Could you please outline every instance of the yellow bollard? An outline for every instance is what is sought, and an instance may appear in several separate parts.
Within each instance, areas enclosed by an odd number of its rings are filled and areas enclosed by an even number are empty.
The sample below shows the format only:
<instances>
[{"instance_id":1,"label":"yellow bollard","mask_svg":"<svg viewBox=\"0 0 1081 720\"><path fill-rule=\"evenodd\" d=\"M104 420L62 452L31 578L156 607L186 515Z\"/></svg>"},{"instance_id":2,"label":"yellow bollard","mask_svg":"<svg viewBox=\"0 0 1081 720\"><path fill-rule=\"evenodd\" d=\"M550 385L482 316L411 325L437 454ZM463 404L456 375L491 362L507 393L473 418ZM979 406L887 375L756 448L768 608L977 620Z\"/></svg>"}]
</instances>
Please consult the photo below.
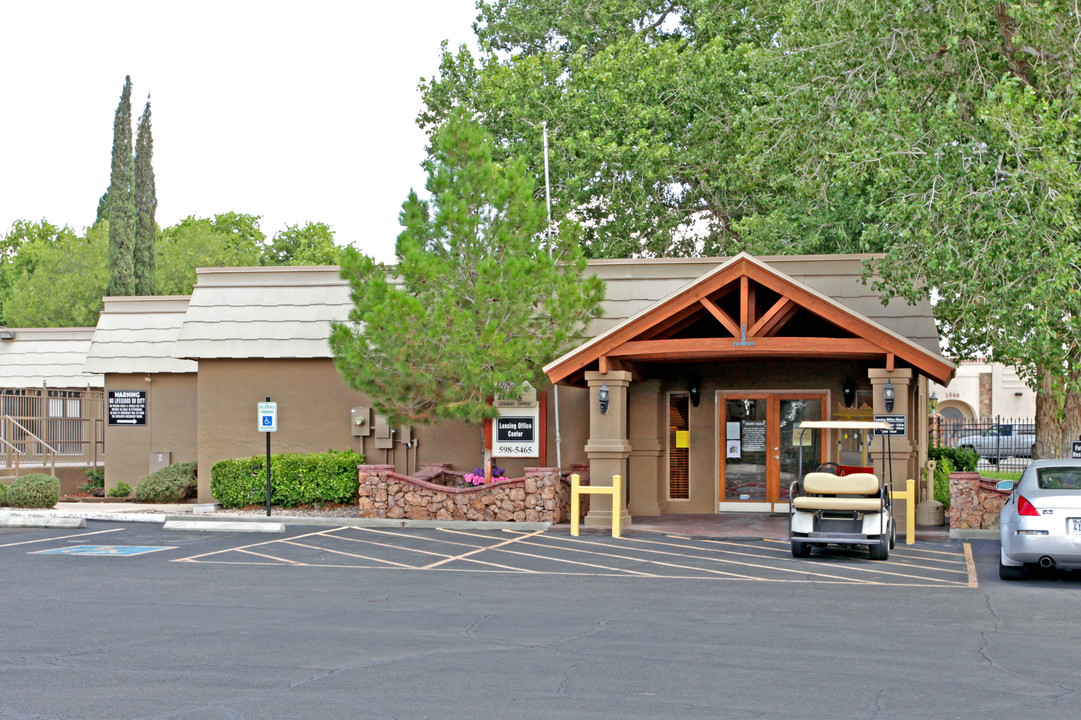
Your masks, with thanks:
<instances>
[{"instance_id":1,"label":"yellow bollard","mask_svg":"<svg viewBox=\"0 0 1081 720\"><path fill-rule=\"evenodd\" d=\"M594 494L607 494L612 496L612 537L621 537L622 484L622 479L620 475L613 475L613 483L611 487L591 486L583 488L580 484L580 476L576 474L571 474L571 536L579 536L579 510L580 504L579 493Z\"/></svg>"},{"instance_id":2,"label":"yellow bollard","mask_svg":"<svg viewBox=\"0 0 1081 720\"><path fill-rule=\"evenodd\" d=\"M891 498L897 500L904 500L907 502L906 513L906 539L905 544L915 544L916 496L915 480L909 478L906 482L906 492L901 492L891 491Z\"/></svg>"}]
</instances>

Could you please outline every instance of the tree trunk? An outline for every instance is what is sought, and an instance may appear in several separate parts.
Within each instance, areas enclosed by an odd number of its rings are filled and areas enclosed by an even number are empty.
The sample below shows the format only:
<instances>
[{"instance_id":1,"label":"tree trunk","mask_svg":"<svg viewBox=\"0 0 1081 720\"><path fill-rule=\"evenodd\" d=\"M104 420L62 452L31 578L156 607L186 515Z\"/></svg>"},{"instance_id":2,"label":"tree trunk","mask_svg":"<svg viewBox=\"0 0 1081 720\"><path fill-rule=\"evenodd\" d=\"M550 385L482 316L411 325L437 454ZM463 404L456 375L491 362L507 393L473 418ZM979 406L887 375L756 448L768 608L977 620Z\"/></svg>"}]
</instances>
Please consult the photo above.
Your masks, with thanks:
<instances>
[{"instance_id":1,"label":"tree trunk","mask_svg":"<svg viewBox=\"0 0 1081 720\"><path fill-rule=\"evenodd\" d=\"M1061 439L1060 454L1056 457L1071 458L1072 442L1081 439L1081 367L1072 362L1067 385L1061 429Z\"/></svg>"},{"instance_id":2,"label":"tree trunk","mask_svg":"<svg viewBox=\"0 0 1081 720\"><path fill-rule=\"evenodd\" d=\"M1042 367L1037 368L1038 384L1036 395L1036 442L1033 459L1061 457L1059 450L1062 437L1061 410L1061 395L1057 390L1054 374Z\"/></svg>"}]
</instances>

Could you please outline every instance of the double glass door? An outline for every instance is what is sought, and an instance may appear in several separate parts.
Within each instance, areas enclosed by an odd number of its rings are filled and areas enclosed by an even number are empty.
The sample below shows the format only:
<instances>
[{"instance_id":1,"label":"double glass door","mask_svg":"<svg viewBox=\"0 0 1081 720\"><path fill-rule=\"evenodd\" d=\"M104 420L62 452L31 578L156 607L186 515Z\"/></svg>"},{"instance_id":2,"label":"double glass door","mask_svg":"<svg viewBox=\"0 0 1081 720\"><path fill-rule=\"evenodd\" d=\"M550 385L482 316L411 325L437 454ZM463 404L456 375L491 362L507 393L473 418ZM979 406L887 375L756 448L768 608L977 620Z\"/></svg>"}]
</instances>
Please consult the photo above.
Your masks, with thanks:
<instances>
[{"instance_id":1,"label":"double glass door","mask_svg":"<svg viewBox=\"0 0 1081 720\"><path fill-rule=\"evenodd\" d=\"M818 432L801 432L798 426L803 420L820 420L827 405L827 396L823 393L720 393L718 401L722 416L720 427L720 468L719 497L721 509L776 510L778 505L787 506L791 482L799 477L801 454L805 472L825 459Z\"/></svg>"}]
</instances>

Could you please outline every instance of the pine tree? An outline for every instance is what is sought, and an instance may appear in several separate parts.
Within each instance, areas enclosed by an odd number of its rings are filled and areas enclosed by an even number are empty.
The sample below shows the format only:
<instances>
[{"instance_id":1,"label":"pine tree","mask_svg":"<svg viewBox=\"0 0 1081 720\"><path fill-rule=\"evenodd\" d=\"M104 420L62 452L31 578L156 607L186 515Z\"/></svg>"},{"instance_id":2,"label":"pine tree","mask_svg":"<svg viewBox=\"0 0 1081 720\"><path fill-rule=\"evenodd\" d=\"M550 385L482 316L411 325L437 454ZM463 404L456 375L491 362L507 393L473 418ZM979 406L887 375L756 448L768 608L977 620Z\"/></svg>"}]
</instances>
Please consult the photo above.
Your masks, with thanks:
<instances>
[{"instance_id":1,"label":"pine tree","mask_svg":"<svg viewBox=\"0 0 1081 720\"><path fill-rule=\"evenodd\" d=\"M131 93L131 79L127 76L118 107L115 114L110 187L108 191L109 241L109 275L108 294L116 296L131 295L135 293L134 263L133 252L135 236L134 205L132 195L132 142L130 97Z\"/></svg>"},{"instance_id":2,"label":"pine tree","mask_svg":"<svg viewBox=\"0 0 1081 720\"><path fill-rule=\"evenodd\" d=\"M135 154L133 187L134 191L135 227L133 261L135 295L152 295L155 291L155 242L157 229L155 220L156 202L155 178L152 165L153 143L151 124L151 108L149 96L144 111L139 120Z\"/></svg>"},{"instance_id":3,"label":"pine tree","mask_svg":"<svg viewBox=\"0 0 1081 720\"><path fill-rule=\"evenodd\" d=\"M497 414L489 400L526 380L538 385L544 377L541 368L579 337L586 323L599 315L604 284L594 276L583 278L584 264L574 223L565 222L551 249L542 241L546 223L544 205L533 198L533 181L522 162L494 163L491 138L480 126L461 115L453 115L435 138L432 159L427 163L429 202L411 192L402 209L403 230L396 243L397 266L387 267L349 247L342 252L342 276L350 282L354 305L349 324L335 324L330 341L338 368L351 386L371 396L378 411L387 415L392 424L421 424L452 417L476 424Z\"/></svg>"}]
</instances>

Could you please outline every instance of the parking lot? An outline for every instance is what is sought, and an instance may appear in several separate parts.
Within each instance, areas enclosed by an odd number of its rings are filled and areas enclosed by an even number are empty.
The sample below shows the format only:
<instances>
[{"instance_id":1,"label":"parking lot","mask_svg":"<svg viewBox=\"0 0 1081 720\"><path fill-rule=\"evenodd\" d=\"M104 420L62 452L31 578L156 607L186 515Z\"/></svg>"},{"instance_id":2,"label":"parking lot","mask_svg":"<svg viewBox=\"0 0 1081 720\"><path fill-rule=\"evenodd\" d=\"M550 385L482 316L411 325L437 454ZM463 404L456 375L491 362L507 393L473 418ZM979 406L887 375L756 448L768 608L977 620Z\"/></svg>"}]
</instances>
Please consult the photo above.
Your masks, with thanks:
<instances>
[{"instance_id":1,"label":"parking lot","mask_svg":"<svg viewBox=\"0 0 1081 720\"><path fill-rule=\"evenodd\" d=\"M549 531L288 526L284 534L167 532L158 524L88 521L86 529L0 529L0 674L0 717L213 719L218 718L472 718L490 715L511 718L791 718L1015 717L1019 713L1072 717L1081 711L1074 657L1080 631L1061 619L1081 612L1077 574L1058 574L1010 584L997 580L997 541L899 544L886 562L870 561L865 552L835 550L796 560L783 540L714 540L657 534L622 537Z\"/></svg>"},{"instance_id":2,"label":"parking lot","mask_svg":"<svg viewBox=\"0 0 1081 720\"><path fill-rule=\"evenodd\" d=\"M718 540L658 535L645 535L616 538L595 534L574 537L556 532L503 530L332 528L291 528L285 536L199 533L165 533L140 526L122 526L93 534L84 532L58 533L35 541L6 543L0 535L0 550L24 550L31 555L129 558L143 555L147 561L203 564L330 568L355 572L378 569L410 572L487 573L587 576L646 580L650 579L803 584L824 584L927 587L951 590L978 587L970 546L963 544L936 544L898 545L888 562L871 562L864 551L836 549L817 551L808 559L792 558L787 542L772 540L748 541Z\"/></svg>"}]
</instances>

